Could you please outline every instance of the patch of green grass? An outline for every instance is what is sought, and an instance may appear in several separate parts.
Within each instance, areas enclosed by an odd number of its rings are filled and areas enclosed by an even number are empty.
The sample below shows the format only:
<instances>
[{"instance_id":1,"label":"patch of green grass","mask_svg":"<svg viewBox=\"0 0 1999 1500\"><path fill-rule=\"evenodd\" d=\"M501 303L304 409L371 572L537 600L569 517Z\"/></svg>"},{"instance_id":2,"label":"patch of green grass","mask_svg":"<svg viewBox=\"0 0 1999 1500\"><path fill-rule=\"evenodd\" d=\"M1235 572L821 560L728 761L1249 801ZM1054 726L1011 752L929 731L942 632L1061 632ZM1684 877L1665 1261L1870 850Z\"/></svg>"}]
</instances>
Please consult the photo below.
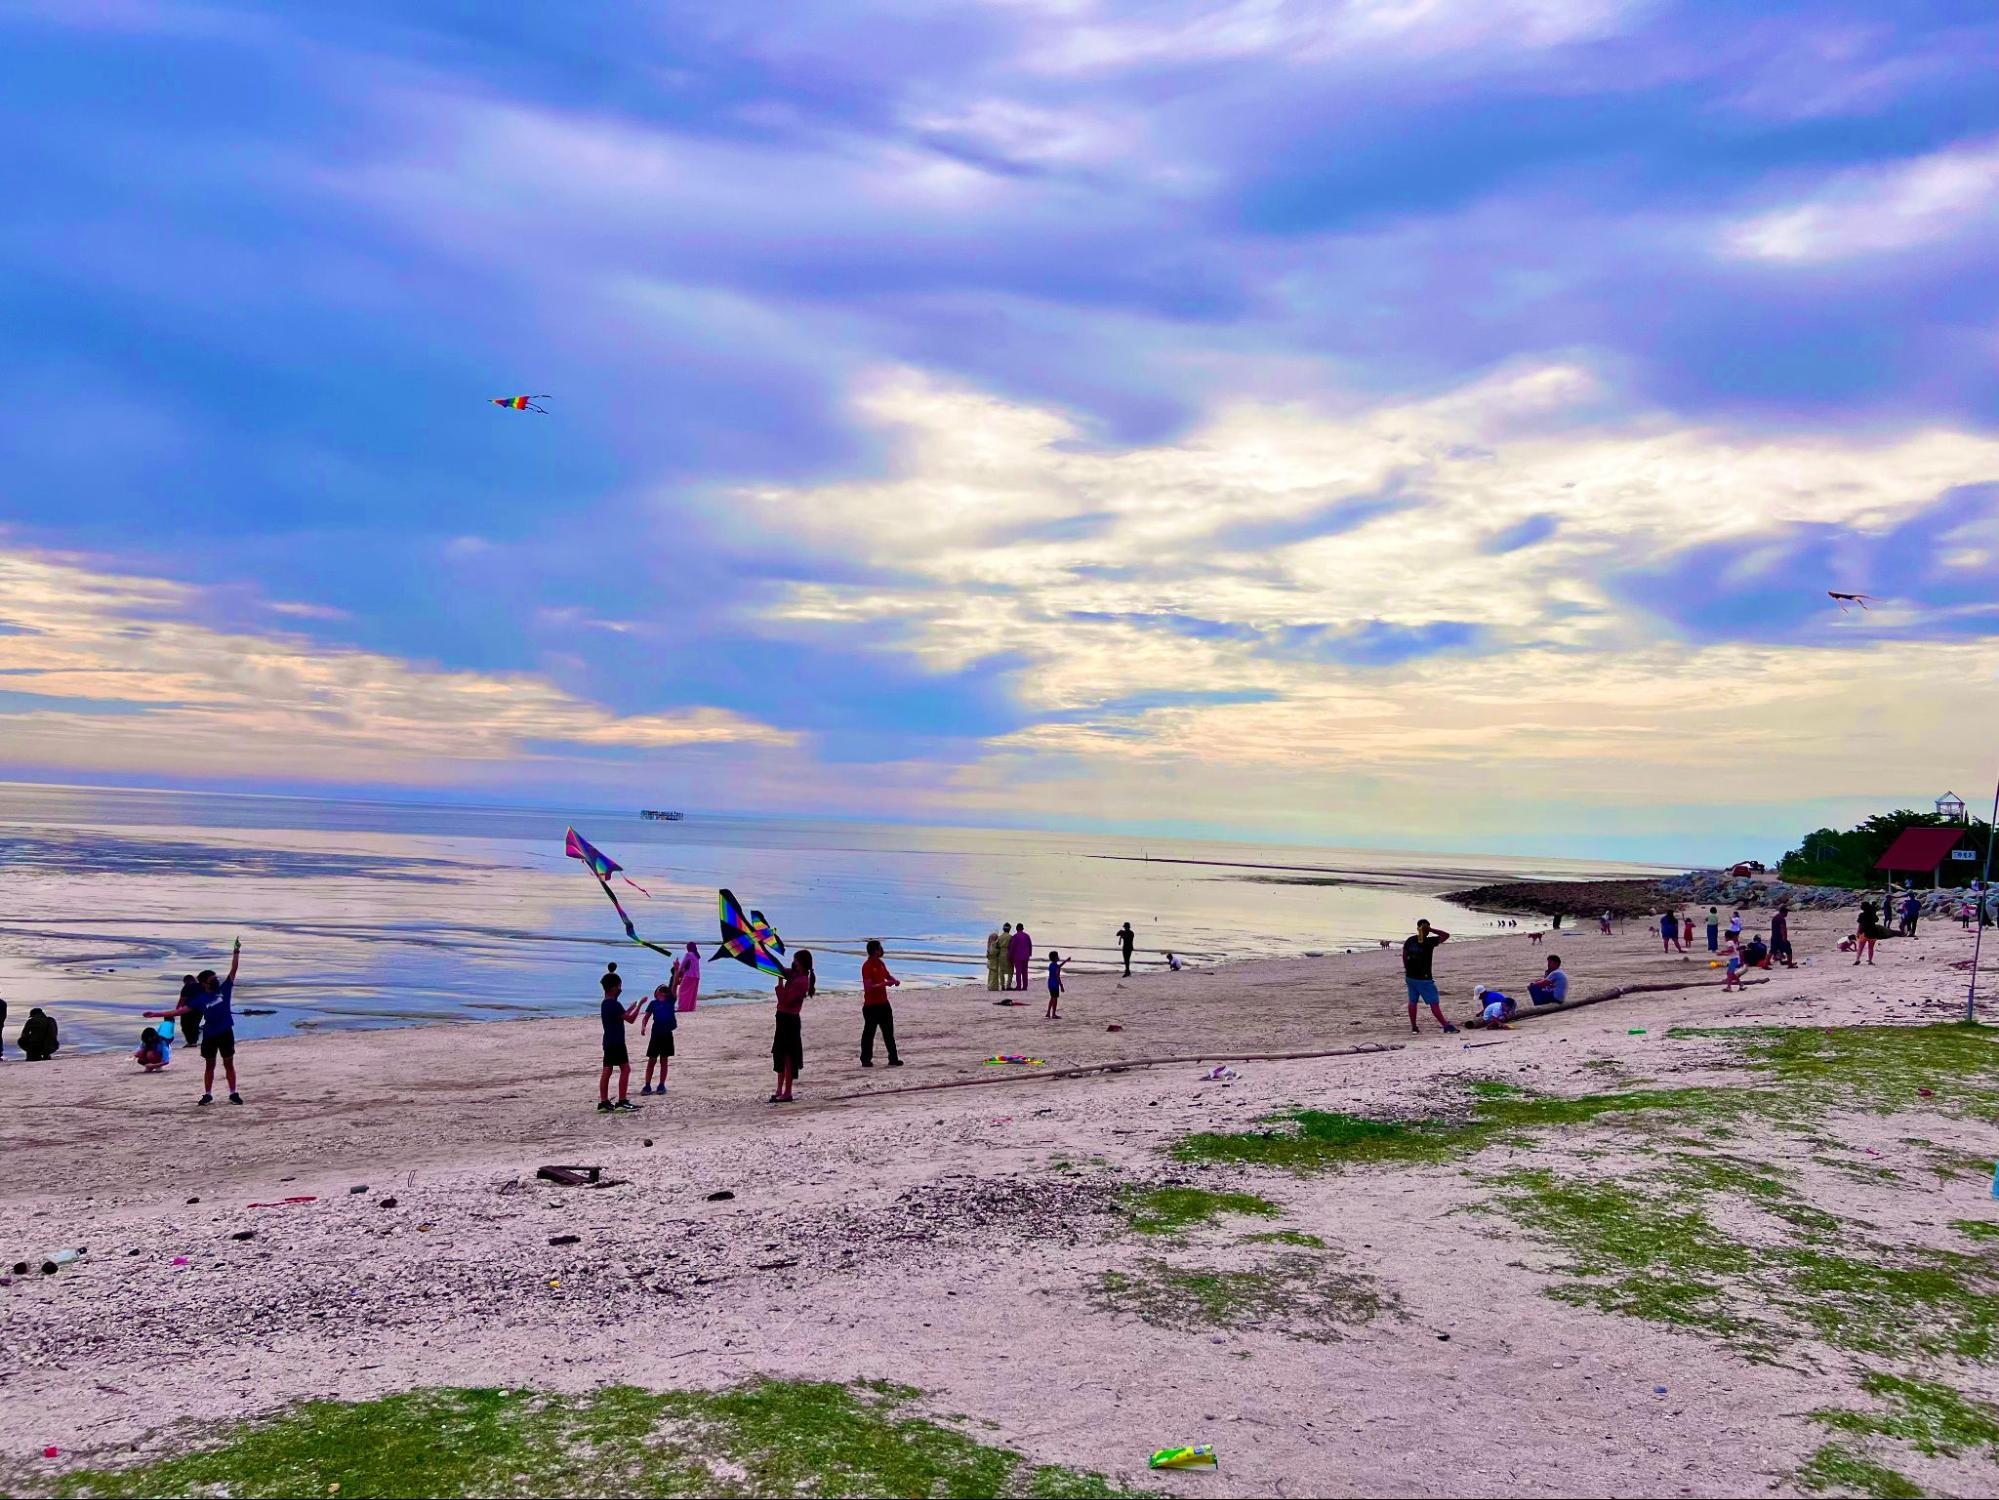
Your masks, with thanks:
<instances>
[{"instance_id":1,"label":"patch of green grass","mask_svg":"<svg viewBox=\"0 0 1999 1500\"><path fill-rule=\"evenodd\" d=\"M1948 1252L1921 1252L1908 1256L1903 1264L1891 1263L1886 1246L1859 1246L1860 1255L1836 1255L1813 1249L1787 1249L1766 1262L1784 1275L1786 1300L1821 1339L1837 1348L1879 1356L1916 1351L1983 1361L1993 1356L1999 1323L1999 1298L1982 1281L1986 1269L1976 1258Z\"/></svg>"},{"instance_id":2,"label":"patch of green grass","mask_svg":"<svg viewBox=\"0 0 1999 1500\"><path fill-rule=\"evenodd\" d=\"M1973 1220L1952 1220L1950 1226L1970 1238L1979 1241L1999 1239L1999 1223Z\"/></svg>"},{"instance_id":3,"label":"patch of green grass","mask_svg":"<svg viewBox=\"0 0 1999 1500\"><path fill-rule=\"evenodd\" d=\"M1876 1500L1921 1500L1925 1493L1919 1486L1901 1474L1876 1463L1839 1444L1829 1444L1819 1449L1792 1477L1797 1487L1807 1493L1821 1493L1834 1490L1872 1497Z\"/></svg>"},{"instance_id":4,"label":"patch of green grass","mask_svg":"<svg viewBox=\"0 0 1999 1500\"><path fill-rule=\"evenodd\" d=\"M1747 1064L1772 1076L1790 1095L1817 1102L1854 1104L1884 1113L1923 1107L1945 1113L1986 1112L1999 1105L1999 1028L1964 1021L1916 1026L1886 1026L1678 1029L1672 1035L1728 1038L1739 1043Z\"/></svg>"},{"instance_id":5,"label":"patch of green grass","mask_svg":"<svg viewBox=\"0 0 1999 1500\"><path fill-rule=\"evenodd\" d=\"M1324 1240L1313 1234L1292 1230L1280 1230L1255 1233L1243 1237L1244 1243L1267 1243L1319 1250L1326 1249Z\"/></svg>"},{"instance_id":6,"label":"patch of green grass","mask_svg":"<svg viewBox=\"0 0 1999 1500\"><path fill-rule=\"evenodd\" d=\"M1169 1187L1148 1191L1127 1193L1123 1203L1131 1228L1138 1233L1170 1235L1213 1222L1226 1214L1272 1218L1282 1212L1279 1206L1258 1195L1234 1192L1218 1192L1192 1187Z\"/></svg>"},{"instance_id":7,"label":"patch of green grass","mask_svg":"<svg viewBox=\"0 0 1999 1500\"><path fill-rule=\"evenodd\" d=\"M576 1398L482 1389L425 1389L366 1402L311 1401L272 1418L227 1429L214 1446L121 1469L71 1472L60 1479L54 1493L66 1496L160 1496L230 1494L326 1495L336 1484L342 1500L376 1496L493 1496L610 1493L655 1496L743 1495L1106 1496L1129 1494L1102 1475L1033 1463L1013 1450L985 1444L935 1421L900 1410L912 1396L904 1387L857 1388L833 1383L763 1381L720 1393L656 1393L619 1385Z\"/></svg>"},{"instance_id":8,"label":"patch of green grass","mask_svg":"<svg viewBox=\"0 0 1999 1500\"><path fill-rule=\"evenodd\" d=\"M1870 1372L1861 1379L1862 1389L1883 1402L1887 1409L1881 1412L1827 1411L1815 1412L1812 1420L1845 1433L1902 1440L1926 1456L1956 1457L1968 1449L1999 1455L1999 1412L1981 1403L1967 1401L1958 1391L1936 1382L1903 1378L1881 1372Z\"/></svg>"},{"instance_id":9,"label":"patch of green grass","mask_svg":"<svg viewBox=\"0 0 1999 1500\"><path fill-rule=\"evenodd\" d=\"M1284 1254L1263 1266L1245 1270L1177 1267L1158 1260L1144 1261L1134 1270L1106 1272L1095 1287L1094 1300L1111 1311L1133 1313L1156 1326L1206 1333L1215 1329L1270 1328L1313 1342L1335 1342L1349 1328L1366 1324L1394 1305L1367 1275L1340 1271L1326 1254Z\"/></svg>"},{"instance_id":10,"label":"patch of green grass","mask_svg":"<svg viewBox=\"0 0 1999 1500\"><path fill-rule=\"evenodd\" d=\"M1302 1174L1351 1166L1421 1164L1471 1156L1495 1139L1512 1139L1533 1130L1581 1127L1623 1117L1655 1113L1706 1124L1711 1130L1758 1107L1753 1091L1712 1088L1646 1090L1570 1098L1534 1094L1507 1084L1474 1084L1471 1111L1466 1118L1382 1120L1335 1112L1302 1109L1273 1117L1255 1131L1193 1134L1175 1143L1171 1154L1182 1160L1268 1167Z\"/></svg>"}]
</instances>

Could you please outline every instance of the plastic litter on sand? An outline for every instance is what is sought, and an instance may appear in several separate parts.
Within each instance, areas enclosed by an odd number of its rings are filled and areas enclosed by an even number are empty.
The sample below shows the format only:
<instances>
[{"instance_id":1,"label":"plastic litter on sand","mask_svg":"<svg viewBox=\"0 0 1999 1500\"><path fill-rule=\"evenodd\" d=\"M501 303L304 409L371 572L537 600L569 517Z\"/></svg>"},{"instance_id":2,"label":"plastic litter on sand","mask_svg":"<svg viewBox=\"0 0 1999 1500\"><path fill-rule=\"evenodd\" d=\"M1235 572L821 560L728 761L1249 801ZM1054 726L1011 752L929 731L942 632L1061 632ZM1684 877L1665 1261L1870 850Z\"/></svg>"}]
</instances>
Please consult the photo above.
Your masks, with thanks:
<instances>
[{"instance_id":1,"label":"plastic litter on sand","mask_svg":"<svg viewBox=\"0 0 1999 1500\"><path fill-rule=\"evenodd\" d=\"M1202 1467L1218 1467L1218 1460L1212 1445L1203 1444L1189 1447L1174 1447L1157 1450L1150 1457L1148 1465L1150 1469L1178 1469Z\"/></svg>"}]
</instances>

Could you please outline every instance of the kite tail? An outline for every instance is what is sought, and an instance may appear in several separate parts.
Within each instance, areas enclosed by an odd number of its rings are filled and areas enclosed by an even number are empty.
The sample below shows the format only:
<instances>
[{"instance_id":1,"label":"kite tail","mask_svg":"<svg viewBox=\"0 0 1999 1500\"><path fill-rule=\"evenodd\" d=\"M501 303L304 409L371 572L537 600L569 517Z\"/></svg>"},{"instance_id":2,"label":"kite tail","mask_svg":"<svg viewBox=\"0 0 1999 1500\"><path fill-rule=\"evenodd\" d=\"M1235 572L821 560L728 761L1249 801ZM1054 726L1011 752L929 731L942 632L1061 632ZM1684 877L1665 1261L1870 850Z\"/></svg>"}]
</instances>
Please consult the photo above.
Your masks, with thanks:
<instances>
[{"instance_id":1,"label":"kite tail","mask_svg":"<svg viewBox=\"0 0 1999 1500\"><path fill-rule=\"evenodd\" d=\"M648 941L638 936L634 924L625 911L608 882L599 876L600 886L618 913L627 937L636 944L647 948L669 959L674 959L679 956L669 949Z\"/></svg>"},{"instance_id":2,"label":"kite tail","mask_svg":"<svg viewBox=\"0 0 1999 1500\"><path fill-rule=\"evenodd\" d=\"M624 883L639 891L651 899L649 890L633 881L627 876L620 875Z\"/></svg>"}]
</instances>

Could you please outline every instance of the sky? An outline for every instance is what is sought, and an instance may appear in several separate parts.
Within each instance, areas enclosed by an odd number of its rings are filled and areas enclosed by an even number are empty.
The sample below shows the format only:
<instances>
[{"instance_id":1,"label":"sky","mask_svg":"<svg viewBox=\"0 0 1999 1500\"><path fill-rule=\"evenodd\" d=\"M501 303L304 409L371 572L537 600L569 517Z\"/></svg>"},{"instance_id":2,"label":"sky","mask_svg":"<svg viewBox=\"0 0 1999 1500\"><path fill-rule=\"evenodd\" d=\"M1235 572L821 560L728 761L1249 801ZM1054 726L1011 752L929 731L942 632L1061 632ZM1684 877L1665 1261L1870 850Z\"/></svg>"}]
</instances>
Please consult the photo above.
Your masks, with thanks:
<instances>
[{"instance_id":1,"label":"sky","mask_svg":"<svg viewBox=\"0 0 1999 1500\"><path fill-rule=\"evenodd\" d=\"M1977 3L1678 4L1663 0L819 0L645 6L0 0L0 359L0 776L26 780L683 808L1666 860L1776 854L1810 827L1991 785L1999 712L1999 10ZM1871 593L1872 608L1839 610L1826 589ZM546 392L545 416L489 403Z\"/></svg>"}]
</instances>

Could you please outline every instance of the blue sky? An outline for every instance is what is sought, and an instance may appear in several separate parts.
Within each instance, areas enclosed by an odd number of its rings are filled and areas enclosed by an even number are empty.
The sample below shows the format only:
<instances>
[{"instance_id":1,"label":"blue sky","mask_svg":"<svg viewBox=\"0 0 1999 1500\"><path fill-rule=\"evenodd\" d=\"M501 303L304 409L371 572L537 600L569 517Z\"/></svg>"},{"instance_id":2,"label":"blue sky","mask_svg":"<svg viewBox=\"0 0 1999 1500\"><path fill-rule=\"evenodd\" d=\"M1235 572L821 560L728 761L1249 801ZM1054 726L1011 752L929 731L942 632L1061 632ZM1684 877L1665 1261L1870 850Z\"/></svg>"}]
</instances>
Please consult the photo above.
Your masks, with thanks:
<instances>
[{"instance_id":1,"label":"blue sky","mask_svg":"<svg viewBox=\"0 0 1999 1500\"><path fill-rule=\"evenodd\" d=\"M1999 590L1999 17L1989 4L1710 5L1581 0L1077 1L596 7L0 0L0 355L0 775L282 789L436 789L468 794L1469 847L1682 851L1690 806L1715 807L1716 839L1763 838L1989 776ZM549 416L498 411L487 397L547 391ZM1825 588L1876 592L1876 608L1841 616Z\"/></svg>"}]
</instances>

